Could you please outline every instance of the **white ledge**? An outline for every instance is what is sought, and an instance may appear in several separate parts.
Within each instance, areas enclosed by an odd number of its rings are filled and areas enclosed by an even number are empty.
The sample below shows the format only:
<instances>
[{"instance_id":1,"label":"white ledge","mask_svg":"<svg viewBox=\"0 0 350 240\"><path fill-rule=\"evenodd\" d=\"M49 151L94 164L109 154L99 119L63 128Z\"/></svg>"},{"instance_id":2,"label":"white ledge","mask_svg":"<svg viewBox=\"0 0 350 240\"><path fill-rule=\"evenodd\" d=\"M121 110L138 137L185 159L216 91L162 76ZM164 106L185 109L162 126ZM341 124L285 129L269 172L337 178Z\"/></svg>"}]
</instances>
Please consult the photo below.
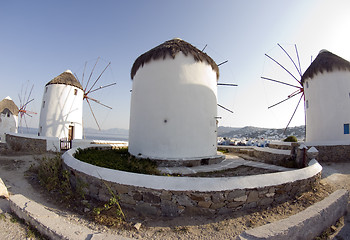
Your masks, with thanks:
<instances>
[{"instance_id":1,"label":"white ledge","mask_svg":"<svg viewBox=\"0 0 350 240\"><path fill-rule=\"evenodd\" d=\"M308 167L301 169L284 172L247 176L232 177L212 178L177 177L149 175L133 173L104 168L92 165L75 159L72 155L76 152L77 148L73 148L62 155L62 158L67 166L78 171L103 180L120 184L160 190L179 191L198 191L202 192L219 191L238 189L242 189L261 188L270 186L274 186L287 183L310 178L321 172L322 166L315 160L311 161ZM83 148L92 147L92 145Z\"/></svg>"}]
</instances>

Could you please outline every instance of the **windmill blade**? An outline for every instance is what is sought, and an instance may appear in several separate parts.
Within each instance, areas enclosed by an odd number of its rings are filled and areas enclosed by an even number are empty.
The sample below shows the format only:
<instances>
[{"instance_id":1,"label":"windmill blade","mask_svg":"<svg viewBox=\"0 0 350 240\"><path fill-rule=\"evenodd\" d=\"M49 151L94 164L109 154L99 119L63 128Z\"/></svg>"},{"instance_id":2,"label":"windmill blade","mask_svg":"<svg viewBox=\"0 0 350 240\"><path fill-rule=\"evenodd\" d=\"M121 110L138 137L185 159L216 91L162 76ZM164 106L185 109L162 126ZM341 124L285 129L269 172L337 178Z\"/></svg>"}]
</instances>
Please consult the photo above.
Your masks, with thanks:
<instances>
[{"instance_id":1,"label":"windmill blade","mask_svg":"<svg viewBox=\"0 0 350 240\"><path fill-rule=\"evenodd\" d=\"M267 54L264 55L266 56L276 63L277 64L288 73L300 84L302 83L288 70L277 61L271 57Z\"/></svg>"},{"instance_id":2,"label":"windmill blade","mask_svg":"<svg viewBox=\"0 0 350 240\"><path fill-rule=\"evenodd\" d=\"M299 56L297 48L297 47L296 43L294 46L295 46L296 53L298 61L299 66L299 70L300 76L302 76L302 72L301 67Z\"/></svg>"},{"instance_id":3,"label":"windmill blade","mask_svg":"<svg viewBox=\"0 0 350 240\"><path fill-rule=\"evenodd\" d=\"M110 61L101 73L98 78L97 78L92 86L86 94L86 95L90 93L91 90L99 80L100 78L108 67L109 67L111 63Z\"/></svg>"},{"instance_id":4,"label":"windmill blade","mask_svg":"<svg viewBox=\"0 0 350 240\"><path fill-rule=\"evenodd\" d=\"M114 85L117 83L113 83L103 86L101 86L93 90L89 91L89 93L91 93L101 89L109 87Z\"/></svg>"},{"instance_id":5,"label":"windmill blade","mask_svg":"<svg viewBox=\"0 0 350 240\"><path fill-rule=\"evenodd\" d=\"M27 98L25 106L26 105L27 105L28 102L32 93L32 92L34 85L35 84L33 84L31 89ZM31 101L34 100L33 98Z\"/></svg>"},{"instance_id":6,"label":"windmill blade","mask_svg":"<svg viewBox=\"0 0 350 240\"><path fill-rule=\"evenodd\" d=\"M24 120L26 127L28 133L28 125L25 117L24 116Z\"/></svg>"},{"instance_id":7,"label":"windmill blade","mask_svg":"<svg viewBox=\"0 0 350 240\"><path fill-rule=\"evenodd\" d=\"M20 103L20 106L22 106L21 95L19 93L18 95Z\"/></svg>"},{"instance_id":8,"label":"windmill blade","mask_svg":"<svg viewBox=\"0 0 350 240\"><path fill-rule=\"evenodd\" d=\"M112 107L108 106L93 98L86 96L85 98L88 100L89 99L107 108L112 109Z\"/></svg>"},{"instance_id":9,"label":"windmill blade","mask_svg":"<svg viewBox=\"0 0 350 240\"><path fill-rule=\"evenodd\" d=\"M26 106L35 99L32 99L28 101L23 105L22 104L21 110L25 110Z\"/></svg>"},{"instance_id":10,"label":"windmill blade","mask_svg":"<svg viewBox=\"0 0 350 240\"><path fill-rule=\"evenodd\" d=\"M82 77L82 81L81 85L83 86L84 80L84 76L86 68L87 62L87 60L85 63L83 72Z\"/></svg>"},{"instance_id":11,"label":"windmill blade","mask_svg":"<svg viewBox=\"0 0 350 240\"><path fill-rule=\"evenodd\" d=\"M219 68L219 66L224 64L228 62L228 60L225 61L217 65Z\"/></svg>"},{"instance_id":12,"label":"windmill blade","mask_svg":"<svg viewBox=\"0 0 350 240\"><path fill-rule=\"evenodd\" d=\"M221 83L217 83L218 86L239 86L237 84L233 84Z\"/></svg>"},{"instance_id":13,"label":"windmill blade","mask_svg":"<svg viewBox=\"0 0 350 240\"><path fill-rule=\"evenodd\" d=\"M90 110L92 114L99 129L100 131L101 129L96 118L91 106L89 101L90 100L86 99L89 106Z\"/></svg>"},{"instance_id":14,"label":"windmill blade","mask_svg":"<svg viewBox=\"0 0 350 240\"><path fill-rule=\"evenodd\" d=\"M25 110L24 112L23 110L23 113L28 115L31 114L38 114L36 112L32 112L32 111Z\"/></svg>"},{"instance_id":15,"label":"windmill blade","mask_svg":"<svg viewBox=\"0 0 350 240\"><path fill-rule=\"evenodd\" d=\"M96 62L92 70L88 79L88 81L85 88L84 92L86 92L86 90L87 88L93 73L96 66L100 58L101 57L98 57Z\"/></svg>"},{"instance_id":16,"label":"windmill blade","mask_svg":"<svg viewBox=\"0 0 350 240\"><path fill-rule=\"evenodd\" d=\"M231 113L235 113L233 111L219 104L216 105Z\"/></svg>"},{"instance_id":17,"label":"windmill blade","mask_svg":"<svg viewBox=\"0 0 350 240\"><path fill-rule=\"evenodd\" d=\"M281 48L291 61L295 67L298 72L300 76L301 78L302 76L302 75L293 59L291 57L285 49L279 44L277 45Z\"/></svg>"},{"instance_id":18,"label":"windmill blade","mask_svg":"<svg viewBox=\"0 0 350 240\"><path fill-rule=\"evenodd\" d=\"M293 118L300 103L302 98L303 98L304 94L305 93L303 93L300 98L296 107L287 125L283 133L284 135L289 125Z\"/></svg>"},{"instance_id":19,"label":"windmill blade","mask_svg":"<svg viewBox=\"0 0 350 240\"><path fill-rule=\"evenodd\" d=\"M298 88L300 89L301 87L290 84L284 82L269 78L265 77L261 77L262 79L275 82L289 86L293 87Z\"/></svg>"},{"instance_id":20,"label":"windmill blade","mask_svg":"<svg viewBox=\"0 0 350 240\"><path fill-rule=\"evenodd\" d=\"M288 96L289 97L273 105L268 107L268 109L269 109L278 105L294 97L295 96L299 95L298 94L302 93L302 91L299 91L299 92L295 94L295 93Z\"/></svg>"}]
</instances>

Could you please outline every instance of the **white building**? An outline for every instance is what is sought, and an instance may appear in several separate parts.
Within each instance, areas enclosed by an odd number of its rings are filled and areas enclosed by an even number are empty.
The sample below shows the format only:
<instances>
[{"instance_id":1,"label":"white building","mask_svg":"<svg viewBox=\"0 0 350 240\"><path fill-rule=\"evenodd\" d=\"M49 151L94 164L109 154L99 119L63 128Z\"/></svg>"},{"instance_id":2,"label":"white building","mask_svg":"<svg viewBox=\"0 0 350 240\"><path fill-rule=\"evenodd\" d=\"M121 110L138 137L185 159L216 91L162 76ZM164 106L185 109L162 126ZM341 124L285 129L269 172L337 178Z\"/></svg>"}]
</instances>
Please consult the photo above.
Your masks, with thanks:
<instances>
[{"instance_id":1,"label":"white building","mask_svg":"<svg viewBox=\"0 0 350 240\"><path fill-rule=\"evenodd\" d=\"M82 134L83 130L82 125L82 113L84 93L81 85L74 76L71 71L67 70L46 84L44 92L40 115L39 128L38 136L55 137L62 138L70 140L75 139L82 139Z\"/></svg>"},{"instance_id":2,"label":"white building","mask_svg":"<svg viewBox=\"0 0 350 240\"><path fill-rule=\"evenodd\" d=\"M1 101L0 102L0 142L5 142L5 133L17 133L18 131L18 117L19 109L9 96Z\"/></svg>"},{"instance_id":3,"label":"white building","mask_svg":"<svg viewBox=\"0 0 350 240\"><path fill-rule=\"evenodd\" d=\"M218 66L209 56L188 43L180 39L174 39L165 42L138 57L134 63L131 72L131 79L133 80L130 115L129 146L130 154L143 158L162 159L160 160L175 159L189 160L216 156L217 152L217 82L219 75Z\"/></svg>"},{"instance_id":4,"label":"white building","mask_svg":"<svg viewBox=\"0 0 350 240\"><path fill-rule=\"evenodd\" d=\"M323 49L302 76L302 80L305 96L306 120L306 142L325 142L329 143L350 141L350 134L349 130L350 120L350 63L338 56Z\"/></svg>"}]
</instances>

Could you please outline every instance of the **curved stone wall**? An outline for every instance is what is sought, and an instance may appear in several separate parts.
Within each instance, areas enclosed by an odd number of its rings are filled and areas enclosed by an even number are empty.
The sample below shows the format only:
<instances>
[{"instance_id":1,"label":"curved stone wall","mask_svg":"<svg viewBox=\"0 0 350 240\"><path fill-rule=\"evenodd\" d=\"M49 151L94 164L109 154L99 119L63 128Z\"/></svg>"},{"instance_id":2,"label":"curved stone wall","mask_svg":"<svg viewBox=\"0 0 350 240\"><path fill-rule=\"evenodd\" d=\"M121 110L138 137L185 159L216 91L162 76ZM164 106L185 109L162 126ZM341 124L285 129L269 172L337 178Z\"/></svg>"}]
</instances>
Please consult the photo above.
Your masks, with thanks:
<instances>
[{"instance_id":1,"label":"curved stone wall","mask_svg":"<svg viewBox=\"0 0 350 240\"><path fill-rule=\"evenodd\" d=\"M98 167L79 161L72 156L76 150L75 148L68 151L63 155L64 165L71 173L73 186L79 180L86 182L88 186L85 190L87 194L94 198L104 201L108 201L111 196L106 185L107 185L120 196L120 202L123 207L131 208L145 215L166 216L220 214L229 213L242 208L246 209L261 206L268 206L273 203L283 202L293 197L297 194L311 189L319 181L322 168L315 160L311 161L309 166L305 168L291 171L251 176L216 178L201 178L179 177L159 176L139 174L120 171Z\"/></svg>"}]
</instances>

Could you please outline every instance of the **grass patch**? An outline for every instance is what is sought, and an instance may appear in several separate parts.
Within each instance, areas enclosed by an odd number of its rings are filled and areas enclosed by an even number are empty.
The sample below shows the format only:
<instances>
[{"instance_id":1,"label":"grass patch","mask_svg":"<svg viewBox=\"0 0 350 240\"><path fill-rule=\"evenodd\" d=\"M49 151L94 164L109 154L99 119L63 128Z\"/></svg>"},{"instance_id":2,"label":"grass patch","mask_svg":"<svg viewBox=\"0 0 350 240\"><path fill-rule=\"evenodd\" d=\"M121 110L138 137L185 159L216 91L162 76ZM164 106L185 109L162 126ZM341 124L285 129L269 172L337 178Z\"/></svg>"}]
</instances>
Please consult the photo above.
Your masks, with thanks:
<instances>
[{"instance_id":1,"label":"grass patch","mask_svg":"<svg viewBox=\"0 0 350 240\"><path fill-rule=\"evenodd\" d=\"M138 159L130 155L127 148L115 149L111 149L101 150L97 148L93 148L81 149L79 148L74 155L75 158L87 163L101 167L118 170L129 172L145 174L156 175L160 174L156 163L148 159Z\"/></svg>"},{"instance_id":2,"label":"grass patch","mask_svg":"<svg viewBox=\"0 0 350 240\"><path fill-rule=\"evenodd\" d=\"M119 196L105 183L110 195L109 202L105 203L92 199L88 196L85 196L84 188L88 185L80 179L76 178L75 188L71 184L71 173L63 168L61 155L59 154L52 157L47 156L36 159L39 164L32 165L28 174L30 173L34 174L42 187L54 198L57 203L61 204L67 209L76 211L91 220L107 226L120 226L126 224L126 218L119 203ZM27 234L31 235L34 231L30 228ZM10 219L12 223L18 219ZM84 209L88 209L87 213Z\"/></svg>"}]
</instances>

